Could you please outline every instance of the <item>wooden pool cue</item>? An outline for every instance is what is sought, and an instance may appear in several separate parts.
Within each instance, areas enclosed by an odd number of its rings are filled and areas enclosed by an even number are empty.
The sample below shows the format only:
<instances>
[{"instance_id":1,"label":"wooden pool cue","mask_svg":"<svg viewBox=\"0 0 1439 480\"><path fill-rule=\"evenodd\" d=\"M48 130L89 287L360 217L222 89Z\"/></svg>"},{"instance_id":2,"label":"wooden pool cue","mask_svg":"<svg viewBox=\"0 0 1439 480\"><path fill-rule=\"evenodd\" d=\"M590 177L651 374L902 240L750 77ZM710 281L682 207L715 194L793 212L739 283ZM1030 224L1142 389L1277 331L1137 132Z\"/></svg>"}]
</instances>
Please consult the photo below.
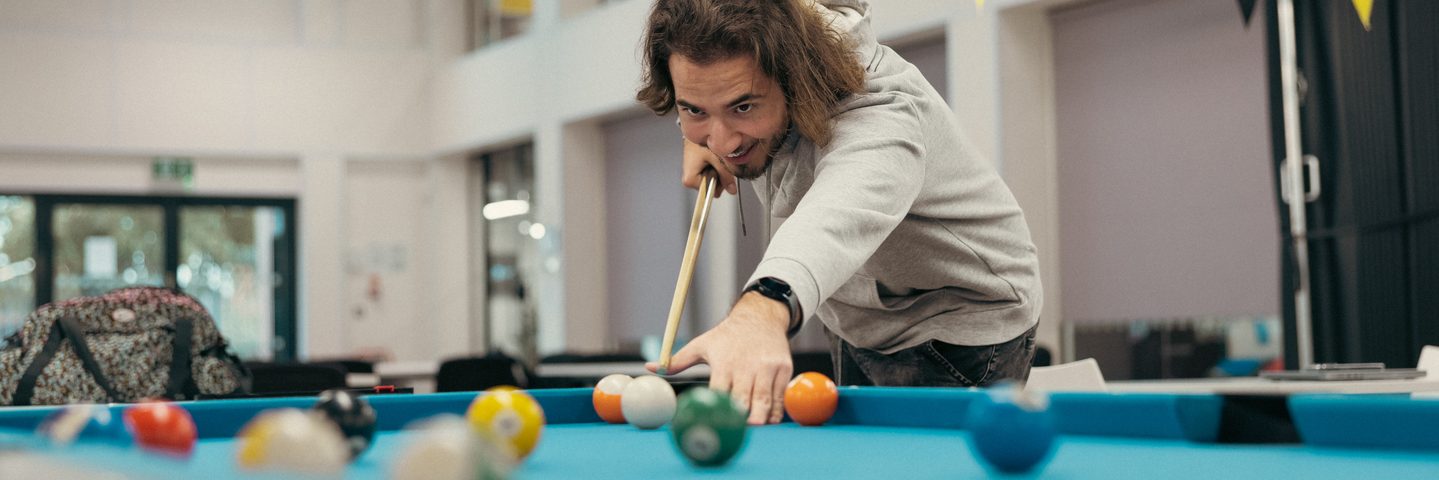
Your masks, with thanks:
<instances>
[{"instance_id":1,"label":"wooden pool cue","mask_svg":"<svg viewBox=\"0 0 1439 480\"><path fill-rule=\"evenodd\" d=\"M708 169L701 173L702 178L676 286L672 300L662 344L657 372L660 375L667 375L671 360L671 353L692 279L698 252L702 241L707 219L713 200L713 195L717 187L718 175L713 171Z\"/></svg>"}]
</instances>

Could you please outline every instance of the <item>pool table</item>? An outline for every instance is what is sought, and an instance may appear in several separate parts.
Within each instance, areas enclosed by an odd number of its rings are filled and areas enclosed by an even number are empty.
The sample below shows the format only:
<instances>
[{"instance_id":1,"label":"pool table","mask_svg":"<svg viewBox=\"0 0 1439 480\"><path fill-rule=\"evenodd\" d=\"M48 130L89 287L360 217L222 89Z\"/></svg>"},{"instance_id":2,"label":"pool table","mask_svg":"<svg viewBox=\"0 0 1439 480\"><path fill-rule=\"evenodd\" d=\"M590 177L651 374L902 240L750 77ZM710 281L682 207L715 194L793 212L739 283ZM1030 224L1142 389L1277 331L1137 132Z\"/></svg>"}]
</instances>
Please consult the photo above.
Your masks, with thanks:
<instances>
[{"instance_id":1,"label":"pool table","mask_svg":"<svg viewBox=\"0 0 1439 480\"><path fill-rule=\"evenodd\" d=\"M1302 442L1286 444L1235 444L1218 442L1225 398L1208 394L1116 393L1055 393L1049 400L1061 434L1050 462L1022 477L1065 478L1384 478L1439 478L1439 400L1377 395L1294 395L1285 400ZM590 405L590 389L533 390L549 420L536 451L515 471L515 478L674 478L712 475L741 478L968 478L998 475L971 453L963 416L969 403L985 392L963 389L849 387L841 389L839 407L830 424L808 428L791 423L750 428L748 443L732 463L720 469L702 470L688 465L673 446L667 429L641 431L632 426L602 424ZM47 479L100 472L144 478L250 478L234 463L234 435L256 412L277 407L308 407L313 398L281 398L180 402L195 417L201 438L191 458L179 460L136 450L93 444L52 447L30 432L56 407L0 408L0 478L40 478L25 469L44 471ZM381 428L374 445L347 470L345 478L385 478L402 448L416 437L403 426L438 413L462 414L474 393L371 395Z\"/></svg>"}]
</instances>

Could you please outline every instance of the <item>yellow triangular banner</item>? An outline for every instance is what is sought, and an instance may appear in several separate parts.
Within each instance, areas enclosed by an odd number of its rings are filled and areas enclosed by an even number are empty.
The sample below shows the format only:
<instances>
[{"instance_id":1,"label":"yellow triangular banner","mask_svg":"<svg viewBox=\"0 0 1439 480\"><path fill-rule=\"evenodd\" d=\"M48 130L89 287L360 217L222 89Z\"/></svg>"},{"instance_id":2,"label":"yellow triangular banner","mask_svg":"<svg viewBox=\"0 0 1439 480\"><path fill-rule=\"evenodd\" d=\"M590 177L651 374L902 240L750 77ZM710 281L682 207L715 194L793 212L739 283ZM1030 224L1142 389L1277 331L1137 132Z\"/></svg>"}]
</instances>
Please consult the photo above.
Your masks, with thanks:
<instances>
[{"instance_id":1,"label":"yellow triangular banner","mask_svg":"<svg viewBox=\"0 0 1439 480\"><path fill-rule=\"evenodd\" d=\"M984 6L985 0L975 0L977 10L982 10Z\"/></svg>"},{"instance_id":2,"label":"yellow triangular banner","mask_svg":"<svg viewBox=\"0 0 1439 480\"><path fill-rule=\"evenodd\" d=\"M500 0L500 12L502 16L513 17L521 17L531 15L533 7L532 0Z\"/></svg>"},{"instance_id":3,"label":"yellow triangular banner","mask_svg":"<svg viewBox=\"0 0 1439 480\"><path fill-rule=\"evenodd\" d=\"M1366 31L1371 31L1371 17L1373 6L1373 0L1352 0L1353 5Z\"/></svg>"}]
</instances>

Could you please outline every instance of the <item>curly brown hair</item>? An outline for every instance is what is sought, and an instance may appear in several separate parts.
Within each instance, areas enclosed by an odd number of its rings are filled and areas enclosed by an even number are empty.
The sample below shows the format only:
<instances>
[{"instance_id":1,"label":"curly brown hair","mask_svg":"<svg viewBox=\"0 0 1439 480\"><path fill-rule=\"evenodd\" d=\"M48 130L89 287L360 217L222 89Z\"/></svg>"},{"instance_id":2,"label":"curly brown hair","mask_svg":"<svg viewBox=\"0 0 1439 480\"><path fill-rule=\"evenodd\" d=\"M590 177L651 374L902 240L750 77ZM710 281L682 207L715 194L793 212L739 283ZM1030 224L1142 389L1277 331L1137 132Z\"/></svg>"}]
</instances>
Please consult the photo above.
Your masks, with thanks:
<instances>
[{"instance_id":1,"label":"curly brown hair","mask_svg":"<svg viewBox=\"0 0 1439 480\"><path fill-rule=\"evenodd\" d=\"M739 55L753 55L763 73L775 79L783 90L792 123L801 135L821 146L827 144L832 134L831 120L834 104L864 89L864 71L853 51L853 45L842 33L831 28L828 20L805 0L657 0L651 10L642 46L645 68L636 99L660 116L674 110L676 100L669 65L670 55L680 55L697 64L705 65Z\"/></svg>"}]
</instances>

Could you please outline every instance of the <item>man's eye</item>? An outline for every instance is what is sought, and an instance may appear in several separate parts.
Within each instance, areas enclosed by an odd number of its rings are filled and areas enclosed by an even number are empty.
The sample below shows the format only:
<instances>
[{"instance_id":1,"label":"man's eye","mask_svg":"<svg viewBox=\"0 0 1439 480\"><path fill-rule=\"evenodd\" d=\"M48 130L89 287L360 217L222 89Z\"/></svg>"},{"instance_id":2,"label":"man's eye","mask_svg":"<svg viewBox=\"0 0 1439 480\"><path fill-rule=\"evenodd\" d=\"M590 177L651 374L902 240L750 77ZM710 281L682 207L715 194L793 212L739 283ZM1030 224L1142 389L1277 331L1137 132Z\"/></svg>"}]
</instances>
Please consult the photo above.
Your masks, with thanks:
<instances>
[{"instance_id":1,"label":"man's eye","mask_svg":"<svg viewBox=\"0 0 1439 480\"><path fill-rule=\"evenodd\" d=\"M698 116L704 113L699 110L692 107L682 107L683 111L688 114Z\"/></svg>"},{"instance_id":2,"label":"man's eye","mask_svg":"<svg viewBox=\"0 0 1439 480\"><path fill-rule=\"evenodd\" d=\"M752 104L742 104L734 108L737 113L747 113L753 108Z\"/></svg>"}]
</instances>

